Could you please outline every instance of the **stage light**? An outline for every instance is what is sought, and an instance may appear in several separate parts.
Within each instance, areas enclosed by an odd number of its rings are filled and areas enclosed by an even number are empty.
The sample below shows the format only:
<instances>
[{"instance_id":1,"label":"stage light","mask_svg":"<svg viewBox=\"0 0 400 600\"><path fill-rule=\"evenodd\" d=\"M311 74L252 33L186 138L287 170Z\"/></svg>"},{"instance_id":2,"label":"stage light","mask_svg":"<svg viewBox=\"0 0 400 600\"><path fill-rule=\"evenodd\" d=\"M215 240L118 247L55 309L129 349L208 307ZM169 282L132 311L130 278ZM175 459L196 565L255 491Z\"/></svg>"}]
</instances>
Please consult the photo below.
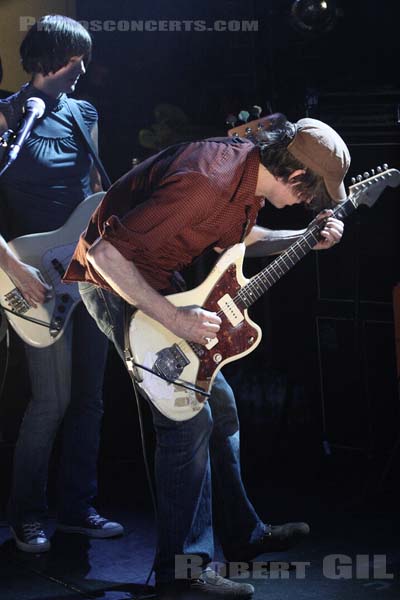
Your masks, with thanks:
<instances>
[{"instance_id":1,"label":"stage light","mask_svg":"<svg viewBox=\"0 0 400 600\"><path fill-rule=\"evenodd\" d=\"M315 34L320 34L331 30L336 24L338 13L334 0L295 0L291 7L291 23L296 29L304 33Z\"/></svg>"}]
</instances>

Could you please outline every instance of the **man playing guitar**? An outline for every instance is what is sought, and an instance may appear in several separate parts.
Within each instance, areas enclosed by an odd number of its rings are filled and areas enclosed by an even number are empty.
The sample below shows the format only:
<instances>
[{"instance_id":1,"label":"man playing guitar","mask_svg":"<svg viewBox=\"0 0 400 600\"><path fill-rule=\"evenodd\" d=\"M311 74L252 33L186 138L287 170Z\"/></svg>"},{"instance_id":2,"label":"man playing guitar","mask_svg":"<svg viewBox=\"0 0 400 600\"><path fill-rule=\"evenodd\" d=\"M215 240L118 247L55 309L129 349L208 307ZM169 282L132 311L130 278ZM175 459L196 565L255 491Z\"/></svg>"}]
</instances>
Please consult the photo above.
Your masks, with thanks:
<instances>
[{"instance_id":1,"label":"man playing guitar","mask_svg":"<svg viewBox=\"0 0 400 600\"><path fill-rule=\"evenodd\" d=\"M141 163L113 185L94 214L86 232L82 236L64 280L79 281L82 299L102 330L114 343L122 356L124 348L124 313L126 304L139 309L183 340L205 347L213 342L222 325L220 316L198 306L176 306L163 294L177 291L175 274L212 246L223 249L244 240L251 252L260 255L282 250L303 232L276 232L255 225L257 214L267 200L278 208L302 203L328 210L321 214L326 220L317 249L329 248L342 238L343 224L328 209L346 197L343 182L350 160L348 149L337 133L323 122L305 118L294 124L280 119L254 143L242 138L221 138L177 145L167 149ZM221 542L227 560L250 560L260 553L285 549L310 532L307 523L294 523L276 526L263 524L246 494L240 474L238 417L233 392L219 372L214 381L209 400L192 418L179 422L165 416L151 403L157 439L156 478L158 505L158 554L156 564L156 583L161 594L187 588L217 597L250 597L255 589L249 584L232 582L219 576L206 565L213 559L213 530L211 510L211 464L213 468L213 492L223 499ZM188 575L177 572L175 558L195 554L201 567Z\"/></svg>"}]
</instances>

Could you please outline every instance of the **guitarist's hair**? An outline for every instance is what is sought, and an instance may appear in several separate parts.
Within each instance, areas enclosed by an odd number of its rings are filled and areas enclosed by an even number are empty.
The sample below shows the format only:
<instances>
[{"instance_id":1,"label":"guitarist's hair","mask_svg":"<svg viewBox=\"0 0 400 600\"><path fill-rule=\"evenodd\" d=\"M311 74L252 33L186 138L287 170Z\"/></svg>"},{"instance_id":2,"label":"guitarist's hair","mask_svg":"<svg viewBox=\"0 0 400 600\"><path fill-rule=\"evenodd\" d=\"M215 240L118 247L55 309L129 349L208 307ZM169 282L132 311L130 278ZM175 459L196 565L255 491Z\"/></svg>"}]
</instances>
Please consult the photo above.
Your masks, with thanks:
<instances>
[{"instance_id":1,"label":"guitarist's hair","mask_svg":"<svg viewBox=\"0 0 400 600\"><path fill-rule=\"evenodd\" d=\"M284 115L278 113L271 116L268 127L257 132L253 137L260 150L261 162L271 174L285 182L289 181L289 176L297 169L305 170L305 173L292 178L291 182L296 184L296 190L301 198L308 202L305 207L318 211L324 208L331 208L336 205L327 191L323 178L315 173L292 155L288 150L288 146L293 140L296 133L296 125L287 120Z\"/></svg>"},{"instance_id":2,"label":"guitarist's hair","mask_svg":"<svg viewBox=\"0 0 400 600\"><path fill-rule=\"evenodd\" d=\"M80 23L68 17L61 15L44 15L28 31L20 47L20 53L22 65L25 71L30 74L41 73L46 76L51 72L55 72L66 65L73 56L83 56L85 66L90 61L92 44L90 34Z\"/></svg>"}]
</instances>

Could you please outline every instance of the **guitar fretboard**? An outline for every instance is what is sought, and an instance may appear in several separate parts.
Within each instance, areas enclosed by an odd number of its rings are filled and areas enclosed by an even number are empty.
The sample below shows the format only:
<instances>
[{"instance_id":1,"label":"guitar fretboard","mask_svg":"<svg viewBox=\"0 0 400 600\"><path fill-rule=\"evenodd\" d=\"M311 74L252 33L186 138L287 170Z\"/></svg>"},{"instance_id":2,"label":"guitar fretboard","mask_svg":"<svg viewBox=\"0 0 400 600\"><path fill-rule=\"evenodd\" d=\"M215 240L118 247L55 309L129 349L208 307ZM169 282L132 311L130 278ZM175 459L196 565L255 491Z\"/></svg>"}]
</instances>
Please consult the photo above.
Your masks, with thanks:
<instances>
[{"instance_id":1,"label":"guitar fretboard","mask_svg":"<svg viewBox=\"0 0 400 600\"><path fill-rule=\"evenodd\" d=\"M310 226L304 234L285 251L265 268L252 278L237 294L236 299L242 303L245 308L249 307L257 300L310 251L320 240L320 233L326 223L324 218ZM355 198L349 198L337 206L333 211L333 216L340 219L343 219L351 214L358 206Z\"/></svg>"}]
</instances>

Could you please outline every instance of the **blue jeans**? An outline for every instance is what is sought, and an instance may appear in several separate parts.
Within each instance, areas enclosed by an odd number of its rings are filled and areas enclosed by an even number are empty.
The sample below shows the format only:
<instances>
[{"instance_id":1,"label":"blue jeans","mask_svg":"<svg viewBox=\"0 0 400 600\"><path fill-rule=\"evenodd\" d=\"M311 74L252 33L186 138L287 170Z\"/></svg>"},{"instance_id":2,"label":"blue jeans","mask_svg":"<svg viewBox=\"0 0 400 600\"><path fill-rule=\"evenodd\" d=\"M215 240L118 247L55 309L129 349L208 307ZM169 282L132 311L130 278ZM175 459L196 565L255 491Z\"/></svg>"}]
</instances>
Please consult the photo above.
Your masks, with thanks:
<instances>
[{"instance_id":1,"label":"blue jeans","mask_svg":"<svg viewBox=\"0 0 400 600\"><path fill-rule=\"evenodd\" d=\"M157 583L166 583L174 581L175 555L195 554L201 556L205 565L213 559L212 486L221 507L222 517L222 529L220 533L222 545L226 548L233 544L246 543L261 536L265 529L248 498L241 479L239 449L239 425L233 392L220 373L216 378L210 400L194 418L183 422L176 422L166 418L150 403L157 439L155 462L155 472L158 506L158 556L156 566ZM122 356L123 343L124 301L113 294L85 282L79 287L83 301L103 332L112 340ZM211 487L211 469L213 483Z\"/></svg>"},{"instance_id":2,"label":"blue jeans","mask_svg":"<svg viewBox=\"0 0 400 600\"><path fill-rule=\"evenodd\" d=\"M95 512L92 505L97 492L97 463L102 415L102 387L108 347L108 340L100 331L81 302L77 307L62 337L52 346L41 349L25 346L31 383L32 396L23 419L15 449L12 487L8 509L8 517L11 524L44 517L47 510L47 484L49 460L59 426L63 422L61 462L59 468L59 489L58 516L61 521L72 522Z\"/></svg>"}]
</instances>

